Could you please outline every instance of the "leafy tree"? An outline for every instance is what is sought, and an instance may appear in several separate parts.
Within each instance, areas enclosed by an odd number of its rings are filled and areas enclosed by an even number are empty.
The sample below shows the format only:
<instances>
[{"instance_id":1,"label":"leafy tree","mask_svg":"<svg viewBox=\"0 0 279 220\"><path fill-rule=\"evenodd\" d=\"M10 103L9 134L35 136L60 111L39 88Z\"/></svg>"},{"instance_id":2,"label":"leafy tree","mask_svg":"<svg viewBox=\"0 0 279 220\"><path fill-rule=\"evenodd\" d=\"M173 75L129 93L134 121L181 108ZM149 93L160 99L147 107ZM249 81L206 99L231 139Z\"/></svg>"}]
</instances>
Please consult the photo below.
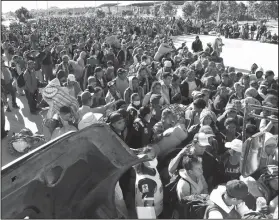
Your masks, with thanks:
<instances>
[{"instance_id":1,"label":"leafy tree","mask_svg":"<svg viewBox=\"0 0 279 220\"><path fill-rule=\"evenodd\" d=\"M105 16L105 12L99 9L96 11L96 14L97 18L104 18Z\"/></svg>"},{"instance_id":2,"label":"leafy tree","mask_svg":"<svg viewBox=\"0 0 279 220\"><path fill-rule=\"evenodd\" d=\"M122 11L122 16L133 16L133 11L129 10L125 11Z\"/></svg>"},{"instance_id":3,"label":"leafy tree","mask_svg":"<svg viewBox=\"0 0 279 220\"><path fill-rule=\"evenodd\" d=\"M208 19L213 12L212 7L212 2L210 1L196 1L195 4L195 9L194 14L195 18L200 19Z\"/></svg>"},{"instance_id":4,"label":"leafy tree","mask_svg":"<svg viewBox=\"0 0 279 220\"><path fill-rule=\"evenodd\" d=\"M156 5L152 7L151 12L155 17L159 16L160 9L160 5Z\"/></svg>"},{"instance_id":5,"label":"leafy tree","mask_svg":"<svg viewBox=\"0 0 279 220\"><path fill-rule=\"evenodd\" d=\"M162 14L164 16L171 16L171 17L175 16L176 12L176 10L172 3L170 2L172 1L166 1L162 3L160 7L160 14Z\"/></svg>"},{"instance_id":6,"label":"leafy tree","mask_svg":"<svg viewBox=\"0 0 279 220\"><path fill-rule=\"evenodd\" d=\"M246 14L247 10L248 7L242 2L240 2L238 3L239 13L239 18L242 17L244 18Z\"/></svg>"},{"instance_id":7,"label":"leafy tree","mask_svg":"<svg viewBox=\"0 0 279 220\"><path fill-rule=\"evenodd\" d=\"M21 22L26 22L26 20L32 18L32 17L27 9L23 7L20 8L15 11L16 16L19 20Z\"/></svg>"},{"instance_id":8,"label":"leafy tree","mask_svg":"<svg viewBox=\"0 0 279 220\"><path fill-rule=\"evenodd\" d=\"M186 1L183 6L182 8L183 16L184 18L193 17L194 11L195 11L195 7L193 3L191 2Z\"/></svg>"},{"instance_id":9,"label":"leafy tree","mask_svg":"<svg viewBox=\"0 0 279 220\"><path fill-rule=\"evenodd\" d=\"M267 19L271 18L275 19L278 18L278 1L262 1L260 4L261 7L261 4L264 9L264 17L268 18Z\"/></svg>"},{"instance_id":10,"label":"leafy tree","mask_svg":"<svg viewBox=\"0 0 279 220\"><path fill-rule=\"evenodd\" d=\"M211 10L210 20L215 20L216 18L216 21L218 16L219 6L220 2L218 1L216 1L212 3ZM223 21L229 18L231 16L227 14L226 9L227 5L225 4L228 4L224 1L221 1L220 15L219 20L223 20Z\"/></svg>"}]
</instances>

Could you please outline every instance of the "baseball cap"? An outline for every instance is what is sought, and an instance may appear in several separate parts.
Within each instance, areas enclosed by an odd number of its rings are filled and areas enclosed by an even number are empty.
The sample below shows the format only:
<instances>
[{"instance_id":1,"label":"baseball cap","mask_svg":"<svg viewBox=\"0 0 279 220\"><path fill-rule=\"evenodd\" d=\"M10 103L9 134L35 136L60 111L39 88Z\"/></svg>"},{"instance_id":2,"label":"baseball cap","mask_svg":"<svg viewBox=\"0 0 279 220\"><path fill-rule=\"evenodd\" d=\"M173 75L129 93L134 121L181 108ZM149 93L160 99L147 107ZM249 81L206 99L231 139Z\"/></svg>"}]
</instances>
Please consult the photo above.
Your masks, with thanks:
<instances>
[{"instance_id":1,"label":"baseball cap","mask_svg":"<svg viewBox=\"0 0 279 220\"><path fill-rule=\"evenodd\" d=\"M212 129L209 125L205 125L201 127L200 126L199 132L204 133L210 137L216 136L215 135Z\"/></svg>"},{"instance_id":2,"label":"baseball cap","mask_svg":"<svg viewBox=\"0 0 279 220\"><path fill-rule=\"evenodd\" d=\"M200 91L193 91L192 94L192 96L194 100L200 98L202 98L206 95L204 94Z\"/></svg>"},{"instance_id":3,"label":"baseball cap","mask_svg":"<svg viewBox=\"0 0 279 220\"><path fill-rule=\"evenodd\" d=\"M196 134L195 135L193 139L193 142L195 142L199 143L200 146L210 146L209 141L208 143L208 138L212 136L213 135L209 135L202 132L200 132Z\"/></svg>"},{"instance_id":4,"label":"baseball cap","mask_svg":"<svg viewBox=\"0 0 279 220\"><path fill-rule=\"evenodd\" d=\"M117 112L112 112L109 116L108 120L109 120L110 123L114 123L119 121L125 118L123 116L121 113Z\"/></svg>"},{"instance_id":5,"label":"baseball cap","mask_svg":"<svg viewBox=\"0 0 279 220\"><path fill-rule=\"evenodd\" d=\"M139 111L139 115L142 117L144 117L151 112L151 110L149 106L144 106L140 108Z\"/></svg>"},{"instance_id":6,"label":"baseball cap","mask_svg":"<svg viewBox=\"0 0 279 220\"><path fill-rule=\"evenodd\" d=\"M242 150L242 141L238 139L234 139L234 140L230 142L226 142L225 145L226 148L229 148L237 152L240 152L241 154Z\"/></svg>"},{"instance_id":7,"label":"baseball cap","mask_svg":"<svg viewBox=\"0 0 279 220\"><path fill-rule=\"evenodd\" d=\"M266 77L274 75L273 76L275 75L273 71L271 70L267 70L265 73L265 75Z\"/></svg>"},{"instance_id":8,"label":"baseball cap","mask_svg":"<svg viewBox=\"0 0 279 220\"><path fill-rule=\"evenodd\" d=\"M81 94L81 98L82 102L86 101L91 98L92 98L92 94L90 92L86 91L85 91Z\"/></svg>"},{"instance_id":9,"label":"baseball cap","mask_svg":"<svg viewBox=\"0 0 279 220\"><path fill-rule=\"evenodd\" d=\"M118 76L120 74L122 74L128 72L124 69L123 68L119 68L117 71Z\"/></svg>"},{"instance_id":10,"label":"baseball cap","mask_svg":"<svg viewBox=\"0 0 279 220\"><path fill-rule=\"evenodd\" d=\"M235 104L228 104L225 109L227 112L237 112L237 110L234 105Z\"/></svg>"},{"instance_id":11,"label":"baseball cap","mask_svg":"<svg viewBox=\"0 0 279 220\"><path fill-rule=\"evenodd\" d=\"M102 71L102 68L100 67L96 67L94 72L96 72L94 73Z\"/></svg>"},{"instance_id":12,"label":"baseball cap","mask_svg":"<svg viewBox=\"0 0 279 220\"><path fill-rule=\"evenodd\" d=\"M71 74L69 74L67 78L68 80L72 82L75 81L76 81L75 75Z\"/></svg>"},{"instance_id":13,"label":"baseball cap","mask_svg":"<svg viewBox=\"0 0 279 220\"><path fill-rule=\"evenodd\" d=\"M95 113L89 112L85 114L82 118L78 125L78 129L80 130L89 126L99 121L97 119L94 114Z\"/></svg>"},{"instance_id":14,"label":"baseball cap","mask_svg":"<svg viewBox=\"0 0 279 220\"><path fill-rule=\"evenodd\" d=\"M243 200L247 197L248 193L248 187L243 181L237 180L236 179L234 180L228 181L226 185L226 191L228 195L232 198L235 198L239 200Z\"/></svg>"}]
</instances>

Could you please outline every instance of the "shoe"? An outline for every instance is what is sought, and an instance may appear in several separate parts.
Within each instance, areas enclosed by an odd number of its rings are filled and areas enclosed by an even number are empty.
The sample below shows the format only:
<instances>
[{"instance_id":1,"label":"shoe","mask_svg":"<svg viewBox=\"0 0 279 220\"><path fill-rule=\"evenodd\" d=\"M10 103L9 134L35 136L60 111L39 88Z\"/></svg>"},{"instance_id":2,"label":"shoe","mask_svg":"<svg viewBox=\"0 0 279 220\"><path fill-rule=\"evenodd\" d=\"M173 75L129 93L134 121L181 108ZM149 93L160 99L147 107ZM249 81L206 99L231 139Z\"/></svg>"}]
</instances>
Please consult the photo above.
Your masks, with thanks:
<instances>
[{"instance_id":1,"label":"shoe","mask_svg":"<svg viewBox=\"0 0 279 220\"><path fill-rule=\"evenodd\" d=\"M8 134L9 130L5 130L1 132L1 139L5 138Z\"/></svg>"},{"instance_id":2,"label":"shoe","mask_svg":"<svg viewBox=\"0 0 279 220\"><path fill-rule=\"evenodd\" d=\"M9 106L8 106L6 110L6 112L11 112L11 110Z\"/></svg>"},{"instance_id":3,"label":"shoe","mask_svg":"<svg viewBox=\"0 0 279 220\"><path fill-rule=\"evenodd\" d=\"M16 104L12 105L13 108L17 109L21 108Z\"/></svg>"}]
</instances>

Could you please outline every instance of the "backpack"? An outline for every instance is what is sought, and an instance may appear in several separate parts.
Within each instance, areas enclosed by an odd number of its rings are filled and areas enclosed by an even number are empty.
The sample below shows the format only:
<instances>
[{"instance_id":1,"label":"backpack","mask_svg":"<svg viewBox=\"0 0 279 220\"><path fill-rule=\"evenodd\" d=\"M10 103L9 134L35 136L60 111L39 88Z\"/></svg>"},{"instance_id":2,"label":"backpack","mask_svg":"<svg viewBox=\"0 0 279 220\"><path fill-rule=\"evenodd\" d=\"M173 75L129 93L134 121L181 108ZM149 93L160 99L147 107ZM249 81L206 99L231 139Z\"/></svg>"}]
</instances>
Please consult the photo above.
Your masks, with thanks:
<instances>
[{"instance_id":1,"label":"backpack","mask_svg":"<svg viewBox=\"0 0 279 220\"><path fill-rule=\"evenodd\" d=\"M23 75L24 73L23 72L18 76L17 81L18 87L21 88L25 86L25 81Z\"/></svg>"},{"instance_id":2,"label":"backpack","mask_svg":"<svg viewBox=\"0 0 279 220\"><path fill-rule=\"evenodd\" d=\"M182 201L178 203L173 212L172 218L175 219L203 219L206 211L207 207L212 204L213 206L213 202L210 201L209 196L208 194L201 194L199 195L192 195L185 197Z\"/></svg>"},{"instance_id":3,"label":"backpack","mask_svg":"<svg viewBox=\"0 0 279 220\"><path fill-rule=\"evenodd\" d=\"M174 175L170 180L170 182L164 186L164 211L163 209L164 214L164 218L169 218L173 215L173 211L179 202L177 194L176 189L178 182L181 178L190 184L190 192L192 192L191 185L188 181L178 175Z\"/></svg>"}]
</instances>

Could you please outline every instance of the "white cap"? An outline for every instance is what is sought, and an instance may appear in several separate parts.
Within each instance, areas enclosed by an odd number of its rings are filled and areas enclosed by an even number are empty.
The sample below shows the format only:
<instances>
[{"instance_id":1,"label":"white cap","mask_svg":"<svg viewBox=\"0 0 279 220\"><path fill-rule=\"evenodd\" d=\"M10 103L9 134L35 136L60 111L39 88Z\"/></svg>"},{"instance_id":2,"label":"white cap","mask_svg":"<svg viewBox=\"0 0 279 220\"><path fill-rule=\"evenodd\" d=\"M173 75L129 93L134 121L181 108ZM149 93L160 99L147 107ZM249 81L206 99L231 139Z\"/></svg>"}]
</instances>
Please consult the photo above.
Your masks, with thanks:
<instances>
[{"instance_id":1,"label":"white cap","mask_svg":"<svg viewBox=\"0 0 279 220\"><path fill-rule=\"evenodd\" d=\"M69 81L76 81L75 75L71 74L69 74L68 77L67 77Z\"/></svg>"},{"instance_id":2,"label":"white cap","mask_svg":"<svg viewBox=\"0 0 279 220\"><path fill-rule=\"evenodd\" d=\"M171 67L172 65L171 61L168 60L164 62L164 66L167 67Z\"/></svg>"},{"instance_id":3,"label":"white cap","mask_svg":"<svg viewBox=\"0 0 279 220\"><path fill-rule=\"evenodd\" d=\"M228 148L229 148L237 152L240 152L241 154L242 150L242 145L243 145L242 141L238 139L234 139L233 141L225 143L225 147Z\"/></svg>"},{"instance_id":4,"label":"white cap","mask_svg":"<svg viewBox=\"0 0 279 220\"><path fill-rule=\"evenodd\" d=\"M78 129L80 130L89 126L93 124L98 122L97 118L95 117L94 113L90 112L89 112L85 114L82 118L78 125Z\"/></svg>"},{"instance_id":5,"label":"white cap","mask_svg":"<svg viewBox=\"0 0 279 220\"><path fill-rule=\"evenodd\" d=\"M214 135L206 134L202 132L198 132L200 133L196 133L193 139L193 141L194 141L198 142L200 146L210 146L210 144L208 140L209 137L216 136Z\"/></svg>"}]
</instances>

